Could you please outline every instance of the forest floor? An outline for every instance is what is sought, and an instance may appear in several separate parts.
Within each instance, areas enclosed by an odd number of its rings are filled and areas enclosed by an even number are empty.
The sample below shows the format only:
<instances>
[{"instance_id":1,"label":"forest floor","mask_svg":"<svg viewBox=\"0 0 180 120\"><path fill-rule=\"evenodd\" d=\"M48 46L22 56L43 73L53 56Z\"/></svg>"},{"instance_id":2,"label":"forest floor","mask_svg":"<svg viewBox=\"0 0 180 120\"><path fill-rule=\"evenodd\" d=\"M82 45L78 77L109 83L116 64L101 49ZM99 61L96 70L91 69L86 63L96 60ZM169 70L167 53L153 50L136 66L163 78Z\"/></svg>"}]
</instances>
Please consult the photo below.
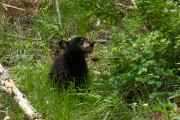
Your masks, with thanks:
<instances>
[{"instance_id":1,"label":"forest floor","mask_svg":"<svg viewBox=\"0 0 180 120\"><path fill-rule=\"evenodd\" d=\"M11 47L15 47L10 51L14 51L11 53L9 53L9 57L13 56L12 58L8 58L7 61L3 62L3 65L12 72L12 77L23 92L25 92L31 101L32 100L34 105L35 103L37 107L48 118L55 119L53 115L49 116L52 112L56 112L57 118L64 116L62 119L68 119L69 116L74 116L70 119L76 118L79 120L84 120L88 118L88 120L94 119L101 119L108 120L107 116L108 116L110 112L113 113L116 108L111 111L111 98L107 99L107 97L101 98L96 93L92 95L90 93L89 101L84 103L79 102L76 97L74 99L73 93L68 95L62 94L63 98L56 97L58 93L50 93L53 91L46 82L42 82L43 79L47 80L47 77L49 66L52 62L52 59L60 53L60 49L55 44L55 47L46 48L47 46L42 41L38 41L34 31L31 28L34 23L34 18L39 14L41 2L39 1L34 3L30 0L17 0L15 1L5 0L7 5L8 4L18 7L16 8L6 7L4 5L4 21L8 21L6 24L10 29L7 28L9 33L10 31L12 34L7 35L13 38L13 40L9 41L15 43L18 47L12 46L10 42L7 44ZM0 120L15 120L19 118L26 120L27 118L21 111L16 104L14 100L12 100L10 96L3 92L0 92ZM94 73L99 74L102 68L103 64L106 64L105 60L100 60L97 56L101 55L99 51L101 51L106 43L110 39L109 37L110 29L103 27L105 28L95 31L97 35L96 37L99 41L94 53L90 55L88 59L88 63L91 69L92 67ZM166 116L161 112L150 112L149 119L152 120L168 120L167 116ZM24 50L18 52L19 46L25 49L29 50L30 54L26 56ZM176 112L180 114L180 107L179 105ZM35 85L29 81L37 80ZM173 116L173 113L169 110L170 116ZM16 55L16 53L20 53L22 52L21 56ZM25 65L18 65L19 61ZM66 103L66 99L73 103ZM86 107L82 107L81 104L86 104ZM63 112L56 111L61 108ZM20 36L16 36L12 33L16 33ZM78 107L74 109L74 103ZM23 82L24 79L30 80L27 82L25 81ZM100 94L111 94L106 92ZM71 97L75 100L76 101L71 101ZM30 42L28 41L30 36L31 38ZM59 103L65 100L65 103ZM19 115L18 117L14 118L12 117ZM79 117L78 115L81 115L84 117ZM23 44L27 42L26 46ZM21 10L17 8L23 8ZM22 10L26 8L26 11ZM31 50L32 47L35 50ZM44 74L41 76L38 74ZM52 103L56 101L58 103ZM12 41L15 39L17 41ZM43 94L42 96L38 94ZM42 103L38 101L43 101ZM77 110L78 112L77 115L76 114ZM90 116L95 116L94 118ZM98 78L98 75L95 76ZM115 116L112 116L111 119ZM13 26L15 26L13 30ZM34 65L33 67L30 65ZM35 92L39 91L39 93ZM110 104L106 104L109 102ZM115 103L117 102L113 101ZM99 103L102 102L102 104Z\"/></svg>"}]
</instances>

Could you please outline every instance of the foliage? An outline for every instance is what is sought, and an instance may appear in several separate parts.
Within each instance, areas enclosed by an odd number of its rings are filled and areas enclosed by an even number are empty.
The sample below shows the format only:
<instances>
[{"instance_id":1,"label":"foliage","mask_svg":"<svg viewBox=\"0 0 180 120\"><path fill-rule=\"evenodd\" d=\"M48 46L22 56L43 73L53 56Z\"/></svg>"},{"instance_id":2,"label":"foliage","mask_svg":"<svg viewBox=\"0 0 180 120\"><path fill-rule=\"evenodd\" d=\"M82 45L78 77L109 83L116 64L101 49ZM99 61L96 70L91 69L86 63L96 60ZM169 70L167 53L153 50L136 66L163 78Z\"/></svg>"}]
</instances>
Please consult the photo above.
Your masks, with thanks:
<instances>
[{"instance_id":1,"label":"foliage","mask_svg":"<svg viewBox=\"0 0 180 120\"><path fill-rule=\"evenodd\" d=\"M79 1L81 6L87 10L88 11L86 15L90 17L95 16L102 20L106 20L103 22L106 23L108 25L113 25L111 24L119 21L119 23L122 17L123 17L123 13L118 7L115 3L115 1L109 0L94 0L88 1L90 0L85 0L82 2L83 1Z\"/></svg>"},{"instance_id":2,"label":"foliage","mask_svg":"<svg viewBox=\"0 0 180 120\"><path fill-rule=\"evenodd\" d=\"M169 101L168 98L173 95L179 95L180 87L179 67L180 55L180 37L179 33L180 29L180 18L179 7L175 2L168 0L161 1L157 0L136 0L137 9L126 9L119 5L123 1L111 0L91 0L91 2L87 0L61 0L60 5L61 13L62 17L63 29L59 30L57 25L55 7L51 4L43 4L41 7L41 12L35 19L33 26L29 26L29 30L23 31L20 26L13 25L4 19L0 20L0 32L2 32L0 39L1 52L0 53L1 62L5 65L11 67L10 70L18 86L27 96L35 107L48 119L63 119L90 119L102 119L106 120L111 119L119 120L138 119L150 119L151 115L155 110L165 115L170 119L179 119L179 114L178 110L179 100ZM50 55L49 43L58 41L61 39L67 39L76 36L87 36L93 40L100 37L99 31L105 29L110 33L106 44L102 44L96 43L94 54L99 60L95 63L88 59L91 67L90 70L91 79L94 83L90 87L91 91L86 93L77 93L72 87L67 91L59 91L52 87L48 80L48 73L52 62ZM19 109L13 112L18 106L7 97L3 104L8 114L15 119L24 119ZM26 34L28 37L25 39L6 34L7 30L10 33L16 33L16 31ZM39 40L34 41L28 33L36 33L32 35ZM98 19L102 23L98 26L95 25ZM94 71L101 74L93 74ZM4 96L5 93L0 93Z\"/></svg>"},{"instance_id":3,"label":"foliage","mask_svg":"<svg viewBox=\"0 0 180 120\"><path fill-rule=\"evenodd\" d=\"M111 77L109 79L110 84L118 88L122 90L124 85L125 87L124 91L128 91L129 88L132 88L137 91L141 92L145 92L144 95L147 95L153 92L161 90L169 90L171 89L166 86L170 86L174 84L179 84L179 77L175 75L178 70L176 67L172 68L170 67L166 67L171 65L171 63L164 58L164 55L168 46L171 43L160 36L163 33L159 33L158 31L152 32L146 37L148 38L141 38L136 41L132 41L122 40L122 42L117 46L113 46L111 50L112 56L110 56L112 66L113 64L114 66L112 69L113 72ZM132 46L133 47L128 47L128 46Z\"/></svg>"},{"instance_id":4,"label":"foliage","mask_svg":"<svg viewBox=\"0 0 180 120\"><path fill-rule=\"evenodd\" d=\"M125 119L130 119L130 114L126 106L123 102L119 102L119 100L112 97L103 98L105 97L99 95L92 91L93 92L82 93L78 93L72 88L66 91L65 90L59 91L55 88L53 88L49 81L47 76L48 74L50 65L44 65L40 63L36 64L36 66L28 66L30 65L22 66L17 66L10 70L15 76L20 76L17 78L14 77L17 83L18 82L18 86L35 107L36 108L47 118L45 119L55 119L62 120L69 119L67 120L82 119L89 119L89 120L93 119L114 118L118 116L120 116ZM17 119L23 119L24 116L18 116L10 115L13 117ZM118 108L119 112L117 115L115 114L110 115L112 114L111 113ZM15 107L14 103L11 107Z\"/></svg>"},{"instance_id":5,"label":"foliage","mask_svg":"<svg viewBox=\"0 0 180 120\"><path fill-rule=\"evenodd\" d=\"M109 84L117 91L122 92L125 99L129 100L136 99L136 100L140 98L143 99L160 97L158 93L157 96L154 94L161 92L161 99L163 95L169 95L176 92L180 87L172 87L175 85L179 85L179 77L177 74L179 70L178 66L179 56L179 33L178 35L179 27L179 16L176 16L179 14L178 7L172 2L167 1L162 3L158 1L147 1L138 1L137 3L138 9L135 11L130 11L131 15L123 19L125 28L123 28L125 31L120 30L121 28L112 26L112 41L110 45L111 47L104 54L113 53L104 56L109 58L109 63L106 69L110 69L110 75L106 71L102 71L104 74L104 79L108 79ZM147 32L141 35L139 32L141 31L142 26L146 28ZM140 32L142 33L145 31Z\"/></svg>"},{"instance_id":6,"label":"foliage","mask_svg":"<svg viewBox=\"0 0 180 120\"><path fill-rule=\"evenodd\" d=\"M38 30L37 35L39 35L43 40L52 41L56 41L60 39L66 39L70 38L74 36L85 36L87 35L87 31L89 31L91 30L93 26L89 23L94 19L92 19L86 14L88 14L86 10L81 7L79 2L76 2L76 0L72 0L67 2L68 1L64 0L60 2L61 14L62 12L61 16L63 25L63 29L59 31L57 24L57 18L55 12L51 12L56 10L55 9L55 8L50 5L51 6L46 5L42 6L41 11L42 9L43 13L47 13L40 15L37 19L37 24ZM50 14L53 17L49 17Z\"/></svg>"},{"instance_id":7,"label":"foliage","mask_svg":"<svg viewBox=\"0 0 180 120\"><path fill-rule=\"evenodd\" d=\"M155 105L155 110L159 112L161 112L169 118L167 119L171 119L172 117L173 120L180 119L180 116L177 111L177 105L176 104L171 102L168 100L164 102L163 102L159 100L156 106ZM172 111L172 114L170 115L169 111Z\"/></svg>"}]
</instances>

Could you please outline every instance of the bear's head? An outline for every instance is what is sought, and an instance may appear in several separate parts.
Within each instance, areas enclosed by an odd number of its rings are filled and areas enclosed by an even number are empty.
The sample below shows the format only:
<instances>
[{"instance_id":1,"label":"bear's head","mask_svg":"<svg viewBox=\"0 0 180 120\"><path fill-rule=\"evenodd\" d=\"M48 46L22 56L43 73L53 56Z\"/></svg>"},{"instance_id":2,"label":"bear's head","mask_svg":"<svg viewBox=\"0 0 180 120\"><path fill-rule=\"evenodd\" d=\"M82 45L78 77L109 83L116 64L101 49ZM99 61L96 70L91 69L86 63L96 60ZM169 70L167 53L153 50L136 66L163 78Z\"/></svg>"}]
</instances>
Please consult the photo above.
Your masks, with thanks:
<instances>
[{"instance_id":1,"label":"bear's head","mask_svg":"<svg viewBox=\"0 0 180 120\"><path fill-rule=\"evenodd\" d=\"M76 37L74 38L69 41L63 41L63 40L59 42L59 46L63 49L67 51L69 51L81 53L84 54L93 52L92 51L94 46L94 42L89 41L87 38L83 37Z\"/></svg>"}]
</instances>

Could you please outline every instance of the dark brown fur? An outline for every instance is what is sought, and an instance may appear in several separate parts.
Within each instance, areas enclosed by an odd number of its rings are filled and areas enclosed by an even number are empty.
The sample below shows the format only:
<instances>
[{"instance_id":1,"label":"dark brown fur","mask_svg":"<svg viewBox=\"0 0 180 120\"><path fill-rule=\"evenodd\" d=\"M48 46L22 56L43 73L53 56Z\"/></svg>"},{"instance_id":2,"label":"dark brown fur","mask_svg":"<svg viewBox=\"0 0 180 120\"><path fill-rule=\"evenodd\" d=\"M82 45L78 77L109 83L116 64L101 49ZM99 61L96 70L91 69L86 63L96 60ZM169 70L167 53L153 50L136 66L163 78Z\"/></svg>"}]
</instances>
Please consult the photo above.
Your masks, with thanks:
<instances>
[{"instance_id":1,"label":"dark brown fur","mask_svg":"<svg viewBox=\"0 0 180 120\"><path fill-rule=\"evenodd\" d=\"M75 83L75 87L78 88L85 88L82 86L85 86L87 75L88 70L85 57L87 53L88 53L92 52L94 45L94 43L90 42L90 41L83 37L76 37L69 41L70 42L65 41L61 41L59 42L59 46L65 50L64 53L56 57L56 59L55 59L49 74L51 80L55 80L53 81L59 86L64 86L65 88L69 87L70 83L73 82Z\"/></svg>"}]
</instances>

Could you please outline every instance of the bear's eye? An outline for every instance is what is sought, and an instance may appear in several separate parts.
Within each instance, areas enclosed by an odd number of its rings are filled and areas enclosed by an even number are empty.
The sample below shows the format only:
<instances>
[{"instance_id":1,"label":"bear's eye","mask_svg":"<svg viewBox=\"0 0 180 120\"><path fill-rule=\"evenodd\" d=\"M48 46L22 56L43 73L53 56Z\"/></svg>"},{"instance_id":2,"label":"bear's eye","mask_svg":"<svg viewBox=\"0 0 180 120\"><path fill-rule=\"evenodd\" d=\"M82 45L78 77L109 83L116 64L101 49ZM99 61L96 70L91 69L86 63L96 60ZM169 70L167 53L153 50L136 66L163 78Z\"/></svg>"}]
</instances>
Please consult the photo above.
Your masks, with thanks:
<instances>
[{"instance_id":1,"label":"bear's eye","mask_svg":"<svg viewBox=\"0 0 180 120\"><path fill-rule=\"evenodd\" d=\"M82 45L84 44L84 41L80 41L79 44Z\"/></svg>"}]
</instances>

